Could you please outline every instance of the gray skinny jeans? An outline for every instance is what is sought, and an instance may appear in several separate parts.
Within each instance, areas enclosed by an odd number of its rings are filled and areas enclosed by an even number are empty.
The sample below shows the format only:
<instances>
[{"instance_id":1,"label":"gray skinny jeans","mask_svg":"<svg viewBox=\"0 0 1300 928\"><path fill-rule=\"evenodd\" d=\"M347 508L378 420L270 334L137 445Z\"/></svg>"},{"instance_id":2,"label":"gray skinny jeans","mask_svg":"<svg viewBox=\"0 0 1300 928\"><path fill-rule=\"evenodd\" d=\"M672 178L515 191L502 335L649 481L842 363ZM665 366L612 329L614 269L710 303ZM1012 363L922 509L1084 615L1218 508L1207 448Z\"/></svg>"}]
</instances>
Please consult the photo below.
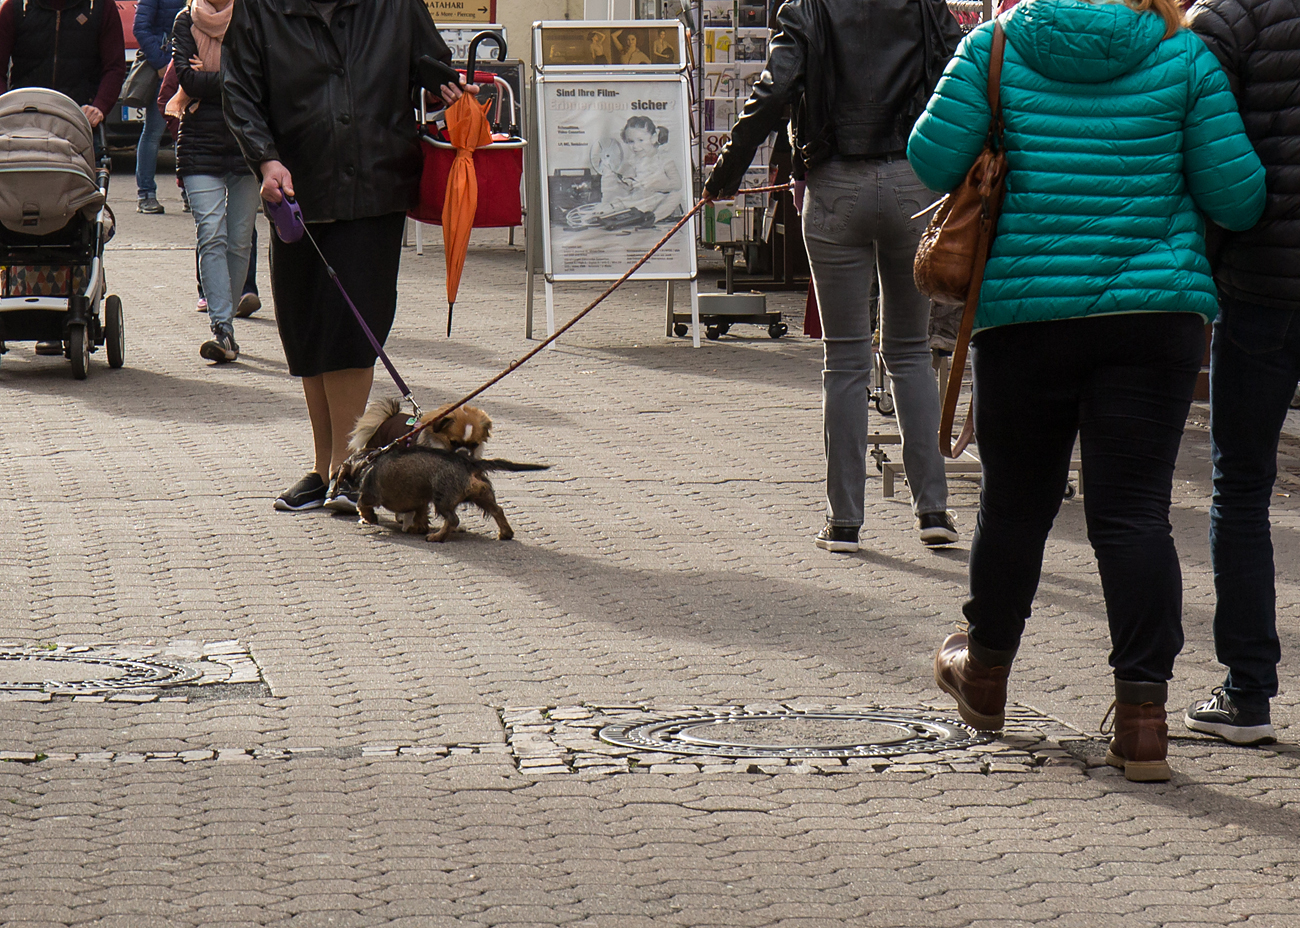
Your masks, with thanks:
<instances>
[{"instance_id":1,"label":"gray skinny jeans","mask_svg":"<svg viewBox=\"0 0 1300 928\"><path fill-rule=\"evenodd\" d=\"M889 161L832 161L816 166L807 177L803 227L822 324L825 359L823 377L823 416L827 477L828 523L839 527L863 524L868 424L868 388L872 366L872 332L869 307L872 279L878 270L881 295L881 346L892 381L898 422L903 439L902 456L916 515L947 510L946 476L938 442L940 403L929 345L929 301L918 292L913 281L913 257L926 220L909 218L937 198L917 178L905 158Z\"/></svg>"}]
</instances>

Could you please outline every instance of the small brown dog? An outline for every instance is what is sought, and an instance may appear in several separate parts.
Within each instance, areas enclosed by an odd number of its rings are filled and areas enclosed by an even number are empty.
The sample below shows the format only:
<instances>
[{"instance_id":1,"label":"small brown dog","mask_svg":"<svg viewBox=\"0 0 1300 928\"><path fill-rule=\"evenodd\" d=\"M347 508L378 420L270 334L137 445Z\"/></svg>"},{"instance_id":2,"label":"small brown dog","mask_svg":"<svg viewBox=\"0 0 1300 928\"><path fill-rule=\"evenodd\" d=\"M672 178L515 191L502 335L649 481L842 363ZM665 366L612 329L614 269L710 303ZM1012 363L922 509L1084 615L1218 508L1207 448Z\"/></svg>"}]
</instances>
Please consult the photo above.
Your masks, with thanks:
<instances>
[{"instance_id":1,"label":"small brown dog","mask_svg":"<svg viewBox=\"0 0 1300 928\"><path fill-rule=\"evenodd\" d=\"M475 458L481 457L483 444L490 438L492 421L484 411L476 407L462 406L450 413L437 428L429 427L420 432L415 441L423 447L466 453ZM350 436L349 449L352 455L381 447L411 431L409 416L402 412L400 398L386 398L370 402ZM424 414L420 419L421 423L432 422L440 418L438 412Z\"/></svg>"},{"instance_id":2,"label":"small brown dog","mask_svg":"<svg viewBox=\"0 0 1300 928\"><path fill-rule=\"evenodd\" d=\"M523 471L548 469L548 465L519 463L498 459L482 460L462 453L416 445L412 447L397 447L368 459L365 453L355 454L343 465L342 475L354 481L359 489L358 512L362 523L379 524L375 509L381 506L395 513L404 532L425 534L429 542L442 542L460 526L455 510L464 503L472 503L497 522L500 540L510 540L514 533L496 499L493 487L487 475L491 471ZM430 506L444 521L436 532L429 532Z\"/></svg>"}]
</instances>

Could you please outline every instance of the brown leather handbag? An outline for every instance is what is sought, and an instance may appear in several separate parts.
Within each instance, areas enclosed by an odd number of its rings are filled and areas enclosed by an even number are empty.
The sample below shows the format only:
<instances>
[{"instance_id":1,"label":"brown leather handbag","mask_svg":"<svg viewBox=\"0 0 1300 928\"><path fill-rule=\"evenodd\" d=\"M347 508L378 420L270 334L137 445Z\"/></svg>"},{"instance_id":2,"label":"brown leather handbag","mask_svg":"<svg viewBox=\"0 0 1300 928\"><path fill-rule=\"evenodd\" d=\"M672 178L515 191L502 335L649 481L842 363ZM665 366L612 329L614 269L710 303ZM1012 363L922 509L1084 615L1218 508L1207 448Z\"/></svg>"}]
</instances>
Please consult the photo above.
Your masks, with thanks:
<instances>
[{"instance_id":1,"label":"brown leather handbag","mask_svg":"<svg viewBox=\"0 0 1300 928\"><path fill-rule=\"evenodd\" d=\"M940 430L940 447L946 457L957 458L972 439L974 423L971 411L955 444L952 437L957 403L987 258L990 252L1005 191L1007 162L1003 141L1003 118L1000 103L1000 80L1006 38L1000 24L995 24L988 80L988 97L992 116L987 142L961 184L938 202L937 209L919 243L914 265L914 280L919 291L938 303L965 304L945 391Z\"/></svg>"}]
</instances>

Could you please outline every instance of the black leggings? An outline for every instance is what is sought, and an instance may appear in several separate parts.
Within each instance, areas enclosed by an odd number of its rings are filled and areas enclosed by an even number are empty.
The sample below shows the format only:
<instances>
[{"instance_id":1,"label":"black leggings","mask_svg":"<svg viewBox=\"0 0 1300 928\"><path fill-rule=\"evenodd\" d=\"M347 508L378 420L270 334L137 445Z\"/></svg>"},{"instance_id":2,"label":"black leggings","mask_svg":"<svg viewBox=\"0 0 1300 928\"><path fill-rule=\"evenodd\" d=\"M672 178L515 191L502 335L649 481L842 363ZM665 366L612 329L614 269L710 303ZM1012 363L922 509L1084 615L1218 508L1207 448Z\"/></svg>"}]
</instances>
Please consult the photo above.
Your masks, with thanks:
<instances>
[{"instance_id":1,"label":"black leggings","mask_svg":"<svg viewBox=\"0 0 1300 928\"><path fill-rule=\"evenodd\" d=\"M1169 519L1174 468L1204 349L1204 319L1192 313L1139 313L1009 325L981 331L973 340L976 438L983 470L980 509L970 557L970 598L964 607L972 639L990 650L1012 650L1017 647L1039 583L1045 543L1067 484L1071 450L1078 435L1085 484L1084 505L1089 540L1097 557L1113 647L1109 660L1118 680L1165 682L1183 643L1181 574Z\"/></svg>"}]
</instances>

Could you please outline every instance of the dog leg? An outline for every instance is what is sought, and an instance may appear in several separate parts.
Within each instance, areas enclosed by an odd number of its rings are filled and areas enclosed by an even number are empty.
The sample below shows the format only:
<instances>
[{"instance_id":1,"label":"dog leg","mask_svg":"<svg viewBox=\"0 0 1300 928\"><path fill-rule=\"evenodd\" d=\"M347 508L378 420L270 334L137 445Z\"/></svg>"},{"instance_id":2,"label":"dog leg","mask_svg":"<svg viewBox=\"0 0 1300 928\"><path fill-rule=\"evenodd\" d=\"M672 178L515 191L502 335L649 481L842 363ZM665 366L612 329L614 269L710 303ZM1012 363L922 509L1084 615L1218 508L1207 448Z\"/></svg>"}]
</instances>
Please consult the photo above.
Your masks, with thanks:
<instances>
[{"instance_id":1,"label":"dog leg","mask_svg":"<svg viewBox=\"0 0 1300 928\"><path fill-rule=\"evenodd\" d=\"M438 514L443 520L443 525L438 531L431 533L427 536L426 540L430 542L441 542L446 540L459 526L459 520L454 509L444 512L439 509Z\"/></svg>"},{"instance_id":2,"label":"dog leg","mask_svg":"<svg viewBox=\"0 0 1300 928\"><path fill-rule=\"evenodd\" d=\"M412 534L427 534L429 531L429 508L426 504L422 508L411 513L412 521L410 525L405 531Z\"/></svg>"},{"instance_id":3,"label":"dog leg","mask_svg":"<svg viewBox=\"0 0 1300 928\"><path fill-rule=\"evenodd\" d=\"M514 537L514 533L495 497L494 491L490 483L477 478L470 483L468 499L477 506L487 515L494 519L499 529L498 539L503 541L510 540Z\"/></svg>"},{"instance_id":4,"label":"dog leg","mask_svg":"<svg viewBox=\"0 0 1300 928\"><path fill-rule=\"evenodd\" d=\"M357 508L360 522L373 525L378 524L378 519L375 510L372 506L359 502Z\"/></svg>"}]
</instances>

